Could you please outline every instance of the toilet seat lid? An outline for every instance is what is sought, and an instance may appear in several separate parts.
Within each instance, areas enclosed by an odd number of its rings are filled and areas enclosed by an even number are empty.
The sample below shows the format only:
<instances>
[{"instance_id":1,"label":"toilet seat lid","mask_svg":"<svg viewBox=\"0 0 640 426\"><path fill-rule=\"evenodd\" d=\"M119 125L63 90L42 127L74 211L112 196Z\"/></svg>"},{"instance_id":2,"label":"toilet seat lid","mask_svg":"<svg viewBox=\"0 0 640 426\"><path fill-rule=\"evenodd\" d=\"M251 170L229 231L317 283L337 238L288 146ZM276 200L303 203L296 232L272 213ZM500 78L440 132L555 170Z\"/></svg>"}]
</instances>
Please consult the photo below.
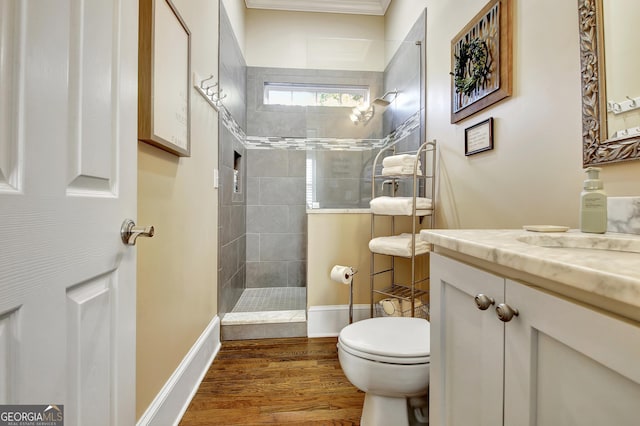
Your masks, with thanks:
<instances>
[{"instance_id":1,"label":"toilet seat lid","mask_svg":"<svg viewBox=\"0 0 640 426\"><path fill-rule=\"evenodd\" d=\"M413 358L430 357L430 324L426 319L407 317L381 317L368 319L356 322L343 328L339 335L339 340L342 345L362 353L395 358Z\"/></svg>"}]
</instances>

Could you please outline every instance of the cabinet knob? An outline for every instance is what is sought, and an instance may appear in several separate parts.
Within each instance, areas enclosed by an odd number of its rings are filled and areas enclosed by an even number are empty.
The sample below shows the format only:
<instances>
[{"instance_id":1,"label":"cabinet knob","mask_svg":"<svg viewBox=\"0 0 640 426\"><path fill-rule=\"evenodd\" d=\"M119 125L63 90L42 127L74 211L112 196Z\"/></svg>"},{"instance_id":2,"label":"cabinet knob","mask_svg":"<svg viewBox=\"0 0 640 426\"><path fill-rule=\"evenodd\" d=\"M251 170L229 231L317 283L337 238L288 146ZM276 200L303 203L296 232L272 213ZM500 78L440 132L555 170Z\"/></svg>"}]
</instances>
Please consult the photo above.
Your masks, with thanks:
<instances>
[{"instance_id":1,"label":"cabinet knob","mask_svg":"<svg viewBox=\"0 0 640 426\"><path fill-rule=\"evenodd\" d=\"M487 310L490 306L495 304L495 300L492 298L484 294L477 294L474 299L478 309L483 310Z\"/></svg>"},{"instance_id":2,"label":"cabinet knob","mask_svg":"<svg viewBox=\"0 0 640 426\"><path fill-rule=\"evenodd\" d=\"M504 322L510 322L514 316L518 316L519 314L518 310L510 307L509 305L501 303L497 305L496 310L497 315L500 320Z\"/></svg>"}]
</instances>

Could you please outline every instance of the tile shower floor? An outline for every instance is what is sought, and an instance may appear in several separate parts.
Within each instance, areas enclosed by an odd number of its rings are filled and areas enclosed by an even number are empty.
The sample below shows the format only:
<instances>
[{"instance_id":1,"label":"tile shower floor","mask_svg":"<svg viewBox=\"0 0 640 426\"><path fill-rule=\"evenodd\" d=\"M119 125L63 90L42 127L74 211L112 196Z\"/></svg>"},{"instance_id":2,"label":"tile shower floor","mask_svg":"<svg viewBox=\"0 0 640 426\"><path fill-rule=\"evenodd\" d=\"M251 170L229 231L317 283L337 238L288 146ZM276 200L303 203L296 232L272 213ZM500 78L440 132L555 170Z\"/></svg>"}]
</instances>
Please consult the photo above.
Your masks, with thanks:
<instances>
[{"instance_id":1,"label":"tile shower floor","mask_svg":"<svg viewBox=\"0 0 640 426\"><path fill-rule=\"evenodd\" d=\"M276 287L274 288L250 288L244 290L240 298L232 310L232 312L250 312L271 311L292 310L305 309L306 303L306 288L302 287Z\"/></svg>"},{"instance_id":2,"label":"tile shower floor","mask_svg":"<svg viewBox=\"0 0 640 426\"><path fill-rule=\"evenodd\" d=\"M273 288L253 288L245 289L232 311L224 315L222 321L222 325L244 324L261 323L302 322L306 321L306 288L300 287L275 287Z\"/></svg>"}]
</instances>

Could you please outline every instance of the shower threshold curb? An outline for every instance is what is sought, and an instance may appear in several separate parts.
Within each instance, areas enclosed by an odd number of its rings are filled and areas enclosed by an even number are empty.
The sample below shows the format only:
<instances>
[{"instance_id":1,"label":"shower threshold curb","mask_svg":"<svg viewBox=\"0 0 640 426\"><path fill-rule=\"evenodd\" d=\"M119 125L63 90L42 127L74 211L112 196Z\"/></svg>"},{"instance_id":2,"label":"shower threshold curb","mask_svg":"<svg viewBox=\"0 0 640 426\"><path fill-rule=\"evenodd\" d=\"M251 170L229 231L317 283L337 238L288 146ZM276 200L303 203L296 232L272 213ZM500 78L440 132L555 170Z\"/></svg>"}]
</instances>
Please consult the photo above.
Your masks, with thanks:
<instances>
[{"instance_id":1,"label":"shower threshold curb","mask_svg":"<svg viewBox=\"0 0 640 426\"><path fill-rule=\"evenodd\" d=\"M221 321L221 325L234 325L257 324L289 323L306 322L306 310L286 310L284 311L272 311L250 312L230 312L225 314Z\"/></svg>"}]
</instances>

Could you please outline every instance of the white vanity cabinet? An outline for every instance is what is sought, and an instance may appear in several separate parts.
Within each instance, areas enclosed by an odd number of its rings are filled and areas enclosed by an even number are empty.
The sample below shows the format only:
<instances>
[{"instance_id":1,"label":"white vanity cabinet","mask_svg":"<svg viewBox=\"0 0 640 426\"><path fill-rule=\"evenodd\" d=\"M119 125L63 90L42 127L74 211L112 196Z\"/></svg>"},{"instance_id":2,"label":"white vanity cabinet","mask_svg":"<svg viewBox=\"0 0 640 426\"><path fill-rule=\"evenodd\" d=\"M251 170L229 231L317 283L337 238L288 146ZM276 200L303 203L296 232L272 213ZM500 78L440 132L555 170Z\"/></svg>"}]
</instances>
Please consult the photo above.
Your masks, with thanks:
<instances>
[{"instance_id":1,"label":"white vanity cabinet","mask_svg":"<svg viewBox=\"0 0 640 426\"><path fill-rule=\"evenodd\" d=\"M581 426L640 425L640 326L637 322L617 318L558 296L479 269L437 253L431 253L431 344L430 425L492 426L501 425ZM498 305L502 311L504 320L508 320L509 308L518 311L507 323L500 320L496 312Z\"/></svg>"}]
</instances>

